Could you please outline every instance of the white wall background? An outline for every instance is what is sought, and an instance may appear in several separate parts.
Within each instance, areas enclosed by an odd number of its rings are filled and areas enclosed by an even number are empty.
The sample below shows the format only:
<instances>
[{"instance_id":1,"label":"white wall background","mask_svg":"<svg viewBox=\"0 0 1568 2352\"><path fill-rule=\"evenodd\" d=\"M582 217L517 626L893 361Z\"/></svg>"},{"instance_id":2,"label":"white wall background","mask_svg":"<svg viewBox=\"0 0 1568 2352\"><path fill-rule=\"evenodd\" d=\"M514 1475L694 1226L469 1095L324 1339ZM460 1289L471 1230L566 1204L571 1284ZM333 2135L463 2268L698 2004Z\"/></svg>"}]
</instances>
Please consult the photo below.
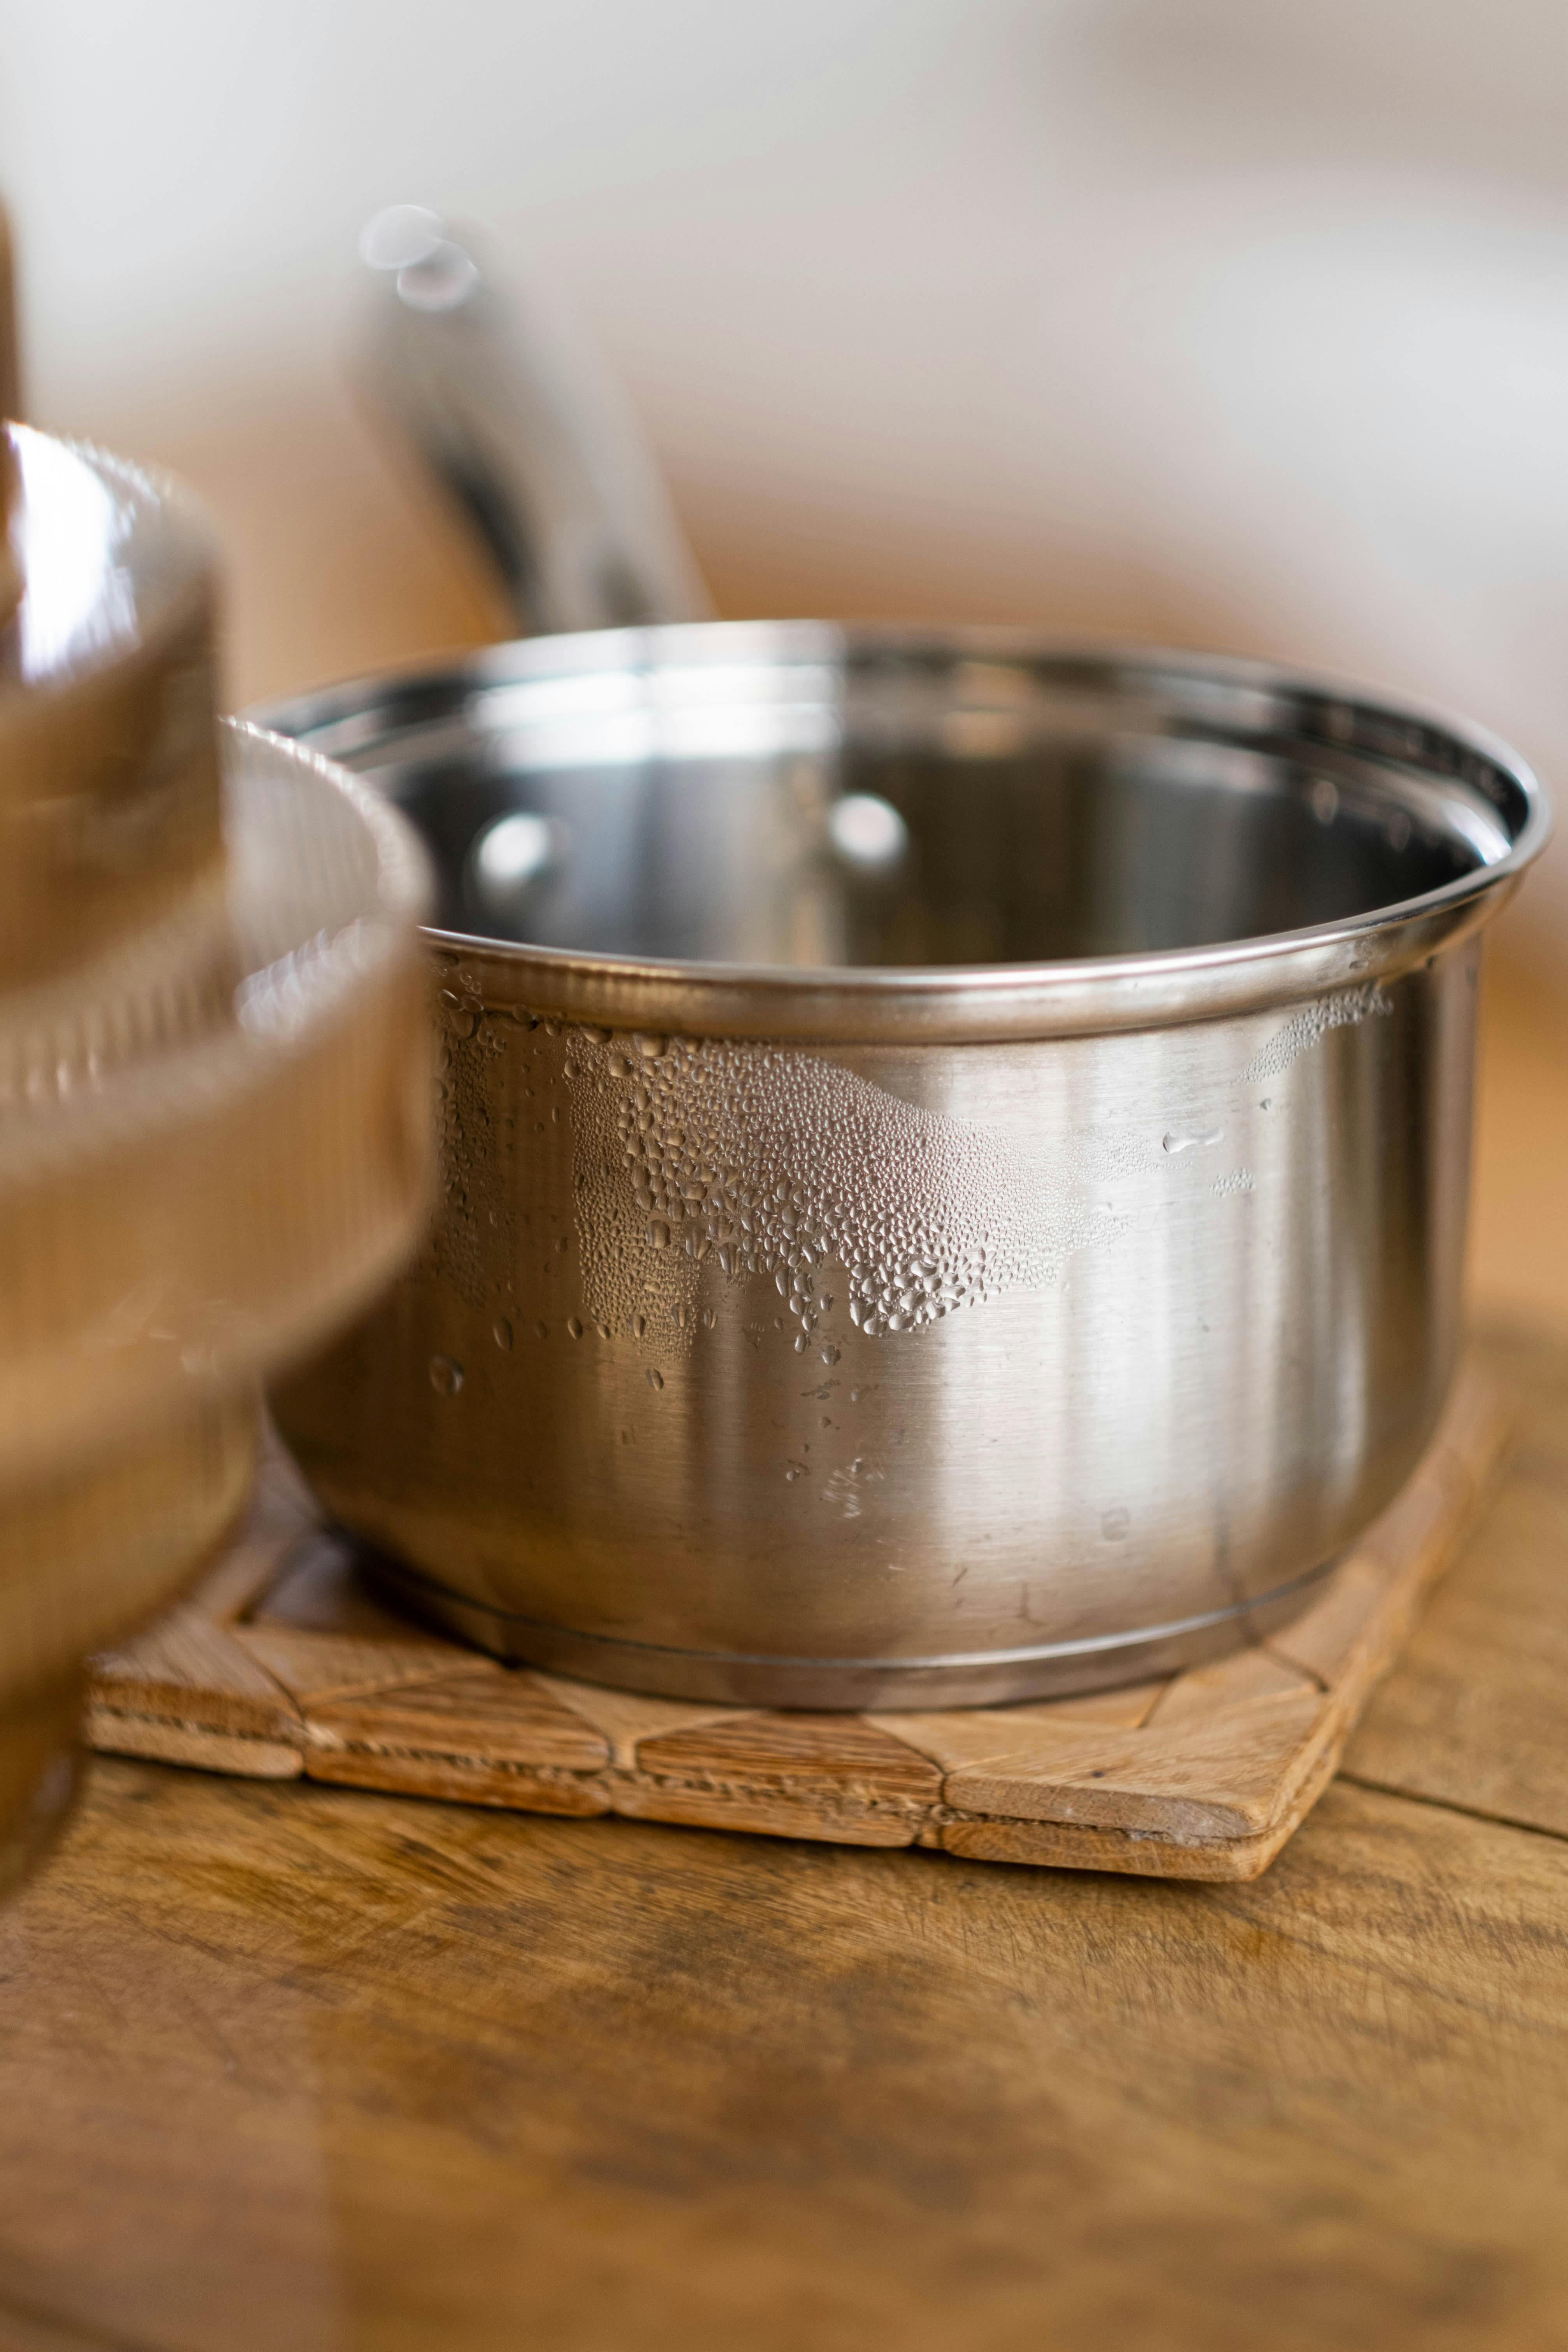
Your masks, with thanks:
<instances>
[{"instance_id":1,"label":"white wall background","mask_svg":"<svg viewBox=\"0 0 1568 2352\"><path fill-rule=\"evenodd\" d=\"M0 0L0 172L24 248L30 407L41 420L183 463L216 497L237 570L237 691L269 690L353 664L472 611L450 583L432 608L408 573L443 559L416 534L341 389L359 224L378 205L406 197L479 220L571 294L633 391L725 607L1013 618L1221 643L1322 664L1433 697L1496 726L1568 786L1568 11L1548 0ZM1568 850L1522 905L1519 938L1568 970Z\"/></svg>"}]
</instances>

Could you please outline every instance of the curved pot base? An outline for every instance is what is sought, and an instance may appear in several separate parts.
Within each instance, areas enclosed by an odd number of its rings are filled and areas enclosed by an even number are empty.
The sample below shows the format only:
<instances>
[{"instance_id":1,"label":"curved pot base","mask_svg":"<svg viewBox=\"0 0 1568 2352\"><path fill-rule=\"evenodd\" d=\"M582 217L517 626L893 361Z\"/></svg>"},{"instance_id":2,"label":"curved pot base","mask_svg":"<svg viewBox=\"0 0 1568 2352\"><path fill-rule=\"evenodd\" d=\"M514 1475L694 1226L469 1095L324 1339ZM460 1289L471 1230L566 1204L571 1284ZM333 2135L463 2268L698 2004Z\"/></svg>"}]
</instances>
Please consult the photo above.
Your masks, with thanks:
<instances>
[{"instance_id":1,"label":"curved pot base","mask_svg":"<svg viewBox=\"0 0 1568 2352\"><path fill-rule=\"evenodd\" d=\"M566 1676L669 1697L750 1706L853 1711L981 1706L1073 1695L1163 1676L1259 1641L1298 1613L1336 1562L1332 1559L1251 1601L1130 1633L1011 1650L910 1658L829 1658L694 1652L609 1638L516 1616L469 1599L384 1555L368 1555L363 1564L403 1604L508 1663L542 1668Z\"/></svg>"}]
</instances>

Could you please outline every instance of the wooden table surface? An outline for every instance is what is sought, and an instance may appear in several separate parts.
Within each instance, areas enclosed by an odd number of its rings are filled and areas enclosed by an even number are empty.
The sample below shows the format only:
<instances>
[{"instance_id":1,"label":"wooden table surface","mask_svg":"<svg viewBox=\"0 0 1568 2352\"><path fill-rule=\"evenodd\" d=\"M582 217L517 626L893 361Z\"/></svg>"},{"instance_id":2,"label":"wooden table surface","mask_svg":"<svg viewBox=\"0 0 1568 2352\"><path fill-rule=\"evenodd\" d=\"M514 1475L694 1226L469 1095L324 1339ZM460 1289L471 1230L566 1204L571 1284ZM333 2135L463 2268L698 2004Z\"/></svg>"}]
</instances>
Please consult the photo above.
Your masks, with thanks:
<instances>
[{"instance_id":1,"label":"wooden table surface","mask_svg":"<svg viewBox=\"0 0 1568 2352\"><path fill-rule=\"evenodd\" d=\"M0 2347L551 2348L636 2352L646 2347L1090 2347L1140 2352L1568 2344L1568 1345L1515 1349L1532 1396L1521 1461L1355 1738L1342 1776L1268 1876L1251 1886L1187 1886L642 1826L532 1819L295 1784L272 1789L130 1763L100 1763L79 1820L50 1869L0 1916ZM1565 1122L1562 1045L1527 990L1496 991L1476 1264L1485 1299L1568 1328L1555 1147Z\"/></svg>"}]
</instances>

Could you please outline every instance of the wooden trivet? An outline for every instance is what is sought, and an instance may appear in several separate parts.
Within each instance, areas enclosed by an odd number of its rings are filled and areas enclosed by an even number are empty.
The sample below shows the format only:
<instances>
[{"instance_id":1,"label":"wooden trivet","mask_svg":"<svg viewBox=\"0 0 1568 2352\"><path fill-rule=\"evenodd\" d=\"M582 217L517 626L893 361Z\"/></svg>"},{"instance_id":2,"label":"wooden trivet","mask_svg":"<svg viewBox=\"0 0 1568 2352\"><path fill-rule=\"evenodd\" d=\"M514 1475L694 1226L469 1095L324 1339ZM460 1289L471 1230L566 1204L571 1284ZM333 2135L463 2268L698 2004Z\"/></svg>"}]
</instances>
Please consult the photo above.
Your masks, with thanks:
<instances>
[{"instance_id":1,"label":"wooden trivet","mask_svg":"<svg viewBox=\"0 0 1568 2352\"><path fill-rule=\"evenodd\" d=\"M499 1664L392 1612L360 1579L350 1545L325 1530L282 1459L269 1463L244 1532L185 1601L130 1646L93 1662L88 1734L96 1748L250 1777L297 1778L551 1814L605 1815L868 1845L932 1847L973 1859L1215 1880L1253 1878L1268 1865L1325 1787L1372 1687L1396 1657L1425 1597L1455 1552L1503 1451L1511 1420L1497 1383L1473 1361L1461 1374L1434 1444L1405 1488L1292 1625L1225 1660L1154 1682L1076 1698L976 1709L858 1716L764 1712L637 1696Z\"/></svg>"}]
</instances>

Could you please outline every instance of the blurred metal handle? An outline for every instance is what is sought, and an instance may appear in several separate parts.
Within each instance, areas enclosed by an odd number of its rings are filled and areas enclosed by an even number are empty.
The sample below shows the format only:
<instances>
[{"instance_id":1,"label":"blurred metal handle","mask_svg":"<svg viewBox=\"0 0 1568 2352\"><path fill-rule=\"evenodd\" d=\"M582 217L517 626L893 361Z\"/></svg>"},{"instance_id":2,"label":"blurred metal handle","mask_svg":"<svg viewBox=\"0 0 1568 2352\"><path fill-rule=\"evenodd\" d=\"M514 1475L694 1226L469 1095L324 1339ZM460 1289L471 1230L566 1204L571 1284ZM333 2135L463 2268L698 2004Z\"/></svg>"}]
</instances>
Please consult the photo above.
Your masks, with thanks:
<instances>
[{"instance_id":1,"label":"blurred metal handle","mask_svg":"<svg viewBox=\"0 0 1568 2352\"><path fill-rule=\"evenodd\" d=\"M538 299L510 299L487 279L468 245L451 236L438 216L422 207L400 205L376 215L362 235L360 253L379 283L362 368L365 388L465 518L496 571L519 630L529 634L700 619L711 615L710 600L637 418L609 376Z\"/></svg>"}]
</instances>

